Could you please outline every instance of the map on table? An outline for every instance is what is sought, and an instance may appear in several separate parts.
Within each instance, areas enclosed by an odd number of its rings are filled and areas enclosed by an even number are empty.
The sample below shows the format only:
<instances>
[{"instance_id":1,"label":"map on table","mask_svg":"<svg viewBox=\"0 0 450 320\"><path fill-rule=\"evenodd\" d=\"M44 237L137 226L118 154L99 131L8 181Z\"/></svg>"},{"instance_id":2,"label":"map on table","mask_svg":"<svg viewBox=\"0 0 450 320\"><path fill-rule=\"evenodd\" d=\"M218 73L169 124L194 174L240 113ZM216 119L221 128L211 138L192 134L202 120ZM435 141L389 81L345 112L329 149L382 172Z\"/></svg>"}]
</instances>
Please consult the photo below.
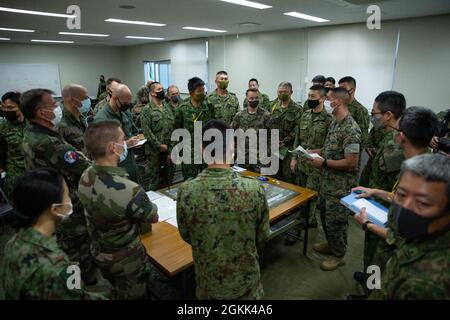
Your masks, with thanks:
<instances>
[{"instance_id":1,"label":"map on table","mask_svg":"<svg viewBox=\"0 0 450 320\"><path fill-rule=\"evenodd\" d=\"M278 206L282 203L287 201L299 195L299 193L295 191L291 190L265 182L257 180L259 182L263 185L268 203L270 209L274 208ZM174 186L163 191L158 191L175 200L177 199L178 186Z\"/></svg>"}]
</instances>

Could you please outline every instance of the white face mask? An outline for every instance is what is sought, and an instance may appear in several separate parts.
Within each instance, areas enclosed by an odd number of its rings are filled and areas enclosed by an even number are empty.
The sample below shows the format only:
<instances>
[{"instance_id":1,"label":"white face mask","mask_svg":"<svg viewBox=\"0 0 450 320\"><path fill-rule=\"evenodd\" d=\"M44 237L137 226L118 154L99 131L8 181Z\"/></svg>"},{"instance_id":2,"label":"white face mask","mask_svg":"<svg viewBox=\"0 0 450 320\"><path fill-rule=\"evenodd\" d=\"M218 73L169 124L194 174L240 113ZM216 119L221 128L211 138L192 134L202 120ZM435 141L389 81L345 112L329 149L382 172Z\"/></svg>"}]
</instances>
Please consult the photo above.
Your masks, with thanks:
<instances>
[{"instance_id":1,"label":"white face mask","mask_svg":"<svg viewBox=\"0 0 450 320\"><path fill-rule=\"evenodd\" d=\"M325 110L326 110L328 114L333 114L333 108L331 106L331 102L328 100L327 99L324 103Z\"/></svg>"},{"instance_id":2,"label":"white face mask","mask_svg":"<svg viewBox=\"0 0 450 320\"><path fill-rule=\"evenodd\" d=\"M64 203L54 204L52 206L53 208L60 207L69 207L69 211L67 213L63 214L57 213L56 215L62 218L62 220L64 220L68 218L73 212L73 206L71 202L66 202L68 203Z\"/></svg>"},{"instance_id":3,"label":"white face mask","mask_svg":"<svg viewBox=\"0 0 450 320\"><path fill-rule=\"evenodd\" d=\"M53 110L52 111L55 117L51 120L49 120L55 127L61 122L63 114L61 107L58 106ZM49 111L51 110L46 110Z\"/></svg>"}]
</instances>

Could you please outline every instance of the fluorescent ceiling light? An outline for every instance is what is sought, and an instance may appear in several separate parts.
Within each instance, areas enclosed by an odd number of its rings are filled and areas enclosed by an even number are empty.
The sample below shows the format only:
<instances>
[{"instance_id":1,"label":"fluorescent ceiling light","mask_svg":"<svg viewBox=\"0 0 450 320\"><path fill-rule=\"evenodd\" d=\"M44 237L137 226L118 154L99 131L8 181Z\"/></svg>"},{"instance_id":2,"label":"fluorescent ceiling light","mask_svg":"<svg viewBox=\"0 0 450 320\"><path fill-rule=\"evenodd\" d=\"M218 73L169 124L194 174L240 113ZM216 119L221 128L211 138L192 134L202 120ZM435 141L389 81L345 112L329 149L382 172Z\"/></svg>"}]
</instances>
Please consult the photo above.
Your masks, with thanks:
<instances>
[{"instance_id":1,"label":"fluorescent ceiling light","mask_svg":"<svg viewBox=\"0 0 450 320\"><path fill-rule=\"evenodd\" d=\"M105 22L110 22L128 24L144 25L151 26L166 26L166 24L154 23L150 22L138 21L126 20L110 18L108 19L106 19Z\"/></svg>"},{"instance_id":2,"label":"fluorescent ceiling light","mask_svg":"<svg viewBox=\"0 0 450 320\"><path fill-rule=\"evenodd\" d=\"M74 43L74 41L68 41L52 40L44 40L35 39L31 40L31 42L35 42L48 43L68 43L66 44Z\"/></svg>"},{"instance_id":3,"label":"fluorescent ceiling light","mask_svg":"<svg viewBox=\"0 0 450 320\"><path fill-rule=\"evenodd\" d=\"M226 2L244 6L250 7L258 9L265 9L272 8L272 6L266 5L251 1L241 0L221 0L222 2Z\"/></svg>"},{"instance_id":4,"label":"fluorescent ceiling light","mask_svg":"<svg viewBox=\"0 0 450 320\"><path fill-rule=\"evenodd\" d=\"M188 30L204 31L209 32L225 33L228 31L224 30L220 30L207 28L191 27L183 27L183 29Z\"/></svg>"},{"instance_id":5,"label":"fluorescent ceiling light","mask_svg":"<svg viewBox=\"0 0 450 320\"><path fill-rule=\"evenodd\" d=\"M5 31L20 32L26 32L31 33L35 32L35 30L21 29L5 28L0 28L1 31Z\"/></svg>"},{"instance_id":6,"label":"fluorescent ceiling light","mask_svg":"<svg viewBox=\"0 0 450 320\"><path fill-rule=\"evenodd\" d=\"M59 32L59 34L64 35L69 35L82 36L99 37L109 37L109 35L101 34L95 34L83 33L79 33L63 32Z\"/></svg>"},{"instance_id":7,"label":"fluorescent ceiling light","mask_svg":"<svg viewBox=\"0 0 450 320\"><path fill-rule=\"evenodd\" d=\"M297 12L289 12L283 14L286 15L298 18L312 21L317 22L329 22L330 20L323 19L318 17L308 15Z\"/></svg>"},{"instance_id":8,"label":"fluorescent ceiling light","mask_svg":"<svg viewBox=\"0 0 450 320\"><path fill-rule=\"evenodd\" d=\"M62 14L46 12L36 11L26 10L3 7L0 7L0 11L6 12L17 13L27 14L34 15L48 16L52 17L71 18L75 18L76 16L77 15Z\"/></svg>"},{"instance_id":9,"label":"fluorescent ceiling light","mask_svg":"<svg viewBox=\"0 0 450 320\"><path fill-rule=\"evenodd\" d=\"M126 38L131 39L135 39L152 40L165 40L165 38L159 38L151 37L135 36L126 36Z\"/></svg>"},{"instance_id":10,"label":"fluorescent ceiling light","mask_svg":"<svg viewBox=\"0 0 450 320\"><path fill-rule=\"evenodd\" d=\"M12 39L9 38L0 38L0 41L8 41Z\"/></svg>"}]
</instances>

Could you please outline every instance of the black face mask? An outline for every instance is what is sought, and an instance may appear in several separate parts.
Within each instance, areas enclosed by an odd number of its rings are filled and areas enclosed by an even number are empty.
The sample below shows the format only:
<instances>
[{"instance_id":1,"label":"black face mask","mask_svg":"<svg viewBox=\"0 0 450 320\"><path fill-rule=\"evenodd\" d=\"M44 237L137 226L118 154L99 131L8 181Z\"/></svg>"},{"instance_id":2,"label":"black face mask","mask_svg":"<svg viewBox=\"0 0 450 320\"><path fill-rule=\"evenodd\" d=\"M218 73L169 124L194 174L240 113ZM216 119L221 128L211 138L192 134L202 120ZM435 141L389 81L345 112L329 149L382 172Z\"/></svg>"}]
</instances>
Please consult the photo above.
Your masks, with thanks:
<instances>
[{"instance_id":1,"label":"black face mask","mask_svg":"<svg viewBox=\"0 0 450 320\"><path fill-rule=\"evenodd\" d=\"M120 105L119 110L122 112L124 112L132 108L134 106L130 103L126 104L124 104L118 100Z\"/></svg>"},{"instance_id":2,"label":"black face mask","mask_svg":"<svg viewBox=\"0 0 450 320\"><path fill-rule=\"evenodd\" d=\"M180 100L180 96L176 95L174 96L173 96L170 98L173 103L178 103Z\"/></svg>"},{"instance_id":3,"label":"black face mask","mask_svg":"<svg viewBox=\"0 0 450 320\"><path fill-rule=\"evenodd\" d=\"M259 100L252 100L254 101L249 101L249 106L252 108L257 108L259 104Z\"/></svg>"},{"instance_id":4,"label":"black face mask","mask_svg":"<svg viewBox=\"0 0 450 320\"><path fill-rule=\"evenodd\" d=\"M326 87L325 90L327 94L328 94L328 93L331 89L332 88Z\"/></svg>"},{"instance_id":5,"label":"black face mask","mask_svg":"<svg viewBox=\"0 0 450 320\"><path fill-rule=\"evenodd\" d=\"M166 99L165 98L165 92L163 91L158 92L156 94L156 98L161 101L162 100Z\"/></svg>"},{"instance_id":6,"label":"black face mask","mask_svg":"<svg viewBox=\"0 0 450 320\"><path fill-rule=\"evenodd\" d=\"M319 100L308 100L308 106L309 108L314 109L320 104Z\"/></svg>"},{"instance_id":7,"label":"black face mask","mask_svg":"<svg viewBox=\"0 0 450 320\"><path fill-rule=\"evenodd\" d=\"M433 218L429 218L423 217L414 212L399 205L394 202L392 204L393 216L394 220L398 226L400 234L404 237L410 240L419 240L424 238L428 236L428 228L431 223L439 218L443 215Z\"/></svg>"},{"instance_id":8,"label":"black face mask","mask_svg":"<svg viewBox=\"0 0 450 320\"><path fill-rule=\"evenodd\" d=\"M16 121L19 117L16 112L17 111L3 111L3 116L4 116L6 120L11 121Z\"/></svg>"}]
</instances>

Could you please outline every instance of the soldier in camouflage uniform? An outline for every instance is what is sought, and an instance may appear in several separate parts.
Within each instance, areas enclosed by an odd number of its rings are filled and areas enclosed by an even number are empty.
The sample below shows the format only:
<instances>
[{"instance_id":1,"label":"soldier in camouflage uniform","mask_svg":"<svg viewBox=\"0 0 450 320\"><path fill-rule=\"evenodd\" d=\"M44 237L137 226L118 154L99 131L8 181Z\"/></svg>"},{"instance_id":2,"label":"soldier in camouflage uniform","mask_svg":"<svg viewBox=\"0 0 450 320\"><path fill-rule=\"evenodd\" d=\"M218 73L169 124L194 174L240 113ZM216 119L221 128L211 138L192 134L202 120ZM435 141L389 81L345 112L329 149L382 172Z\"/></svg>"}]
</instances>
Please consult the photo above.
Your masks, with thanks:
<instances>
[{"instance_id":1,"label":"soldier in camouflage uniform","mask_svg":"<svg viewBox=\"0 0 450 320\"><path fill-rule=\"evenodd\" d=\"M225 71L221 71L216 74L216 78L215 82L217 86L216 90L207 96L206 101L212 111L213 110L214 115L214 119L224 120L226 123L230 125L234 117L239 111L239 103L238 99L235 94L228 91L227 90L229 84L229 80L228 75Z\"/></svg>"},{"instance_id":2,"label":"soldier in camouflage uniform","mask_svg":"<svg viewBox=\"0 0 450 320\"><path fill-rule=\"evenodd\" d=\"M181 106L182 100L180 94L179 88L175 85L170 85L167 91L167 97L170 101L166 104L172 111L174 115L177 108Z\"/></svg>"},{"instance_id":3,"label":"soldier in camouflage uniform","mask_svg":"<svg viewBox=\"0 0 450 320\"><path fill-rule=\"evenodd\" d=\"M263 295L258 258L257 246L263 243L268 239L269 231L269 210L264 190L258 182L235 173L224 160L228 156L224 153L224 159L217 159L194 180L190 180L181 185L177 197L177 219L179 231L183 239L192 246L197 288L197 299L261 299ZM226 153L230 156L233 151L234 147L232 142L227 144L226 137L226 130L230 128L223 121L211 120L203 128L203 132L209 129L218 129L222 134ZM204 141L202 146L205 148L212 142Z\"/></svg>"},{"instance_id":4,"label":"soldier in camouflage uniform","mask_svg":"<svg viewBox=\"0 0 450 320\"><path fill-rule=\"evenodd\" d=\"M90 241L87 231L84 213L76 192L79 178L83 172L89 165L88 159L74 147L66 142L55 129L62 117L62 111L60 107L56 107L56 103L52 97L53 92L43 89L34 89L23 93L21 100L21 110L30 124L24 133L23 148L25 160L25 166L27 170L44 167L54 168L64 176L69 187L74 213L58 225L56 233L58 244L63 251L69 256L70 260L79 262L82 272L83 279L88 286L96 281L92 264L92 259L89 252Z\"/></svg>"},{"instance_id":5,"label":"soldier in camouflage uniform","mask_svg":"<svg viewBox=\"0 0 450 320\"><path fill-rule=\"evenodd\" d=\"M256 89L248 89L246 93L246 99L251 103L248 103L248 107L244 110L238 113L234 118L231 126L234 130L241 129L245 132L250 129L256 130L257 140L258 138L257 144L250 146L249 142L245 141L245 163L236 163L239 165L251 171L259 172L261 165L259 161L255 164L250 164L250 154L256 159L258 159L259 153L258 151L261 143L259 135L259 130L264 129L269 130L271 126L271 114L260 106L263 101L259 100L260 94Z\"/></svg>"},{"instance_id":6,"label":"soldier in camouflage uniform","mask_svg":"<svg viewBox=\"0 0 450 320\"><path fill-rule=\"evenodd\" d=\"M113 88L114 87L122 83L120 79L116 78L109 78L106 83L106 89L105 93L100 96L99 99L100 101L97 103L93 110L93 114L95 115L107 105L111 96Z\"/></svg>"},{"instance_id":7,"label":"soldier in camouflage uniform","mask_svg":"<svg viewBox=\"0 0 450 320\"><path fill-rule=\"evenodd\" d=\"M277 178L283 181L292 183L295 179L290 169L291 156L288 151L293 149L295 138L295 128L297 125L301 112L300 108L298 106L291 98L293 92L291 83L287 82L282 82L278 87L278 99L271 108L272 118L271 130L279 130L279 136L280 142L279 146L280 164Z\"/></svg>"},{"instance_id":8,"label":"soldier in camouflage uniform","mask_svg":"<svg viewBox=\"0 0 450 320\"><path fill-rule=\"evenodd\" d=\"M446 139L450 139L450 109L447 109L449 110L439 112L437 115L438 118L441 122L437 132L438 132L438 136L433 137L431 144L432 149L438 149L438 144L440 139L442 138Z\"/></svg>"},{"instance_id":9,"label":"soldier in camouflage uniform","mask_svg":"<svg viewBox=\"0 0 450 320\"><path fill-rule=\"evenodd\" d=\"M260 101L260 108L266 111L270 112L271 103L270 99L268 95L260 92L259 89L259 83L257 79L253 78L251 80L250 78L248 85L248 89L253 89L258 91L258 101ZM246 98L243 103L244 110L247 109L248 105L248 99Z\"/></svg>"},{"instance_id":10,"label":"soldier in camouflage uniform","mask_svg":"<svg viewBox=\"0 0 450 320\"><path fill-rule=\"evenodd\" d=\"M22 146L22 142L26 126L26 122L22 113L19 108L20 102L20 93L14 92L9 92L2 96L2 109L5 120L0 123L0 171L6 171L6 194L10 196L16 178L23 174L25 171L24 155Z\"/></svg>"},{"instance_id":11,"label":"soldier in camouflage uniform","mask_svg":"<svg viewBox=\"0 0 450 320\"><path fill-rule=\"evenodd\" d=\"M329 91L328 96L335 118L331 124L322 150L311 150L321 153L323 158L315 158L310 161L313 166L322 169L322 174L319 201L322 224L324 228L327 243L316 244L312 247L317 252L330 255L321 265L321 270L332 271L345 264L344 258L347 246L348 210L340 204L340 199L350 193L352 187L357 184L359 155L361 144L361 131L349 112L347 106L350 98L348 92L341 88L336 88Z\"/></svg>"},{"instance_id":12,"label":"soldier in camouflage uniform","mask_svg":"<svg viewBox=\"0 0 450 320\"><path fill-rule=\"evenodd\" d=\"M311 81L313 86L319 85L325 87L327 80L324 75L317 75ZM308 100L306 100L303 105L299 107L303 110L301 111L305 111L309 109L308 104Z\"/></svg>"},{"instance_id":13,"label":"soldier in camouflage uniform","mask_svg":"<svg viewBox=\"0 0 450 320\"><path fill-rule=\"evenodd\" d=\"M128 147L132 147L139 142L139 138L136 135L138 134L138 130L133 122L133 117L130 111L131 107L131 101L132 97L131 92L127 86L118 84L118 85L113 87L113 91L109 103L95 115L94 122L97 122L105 120L114 120L120 123L126 136ZM120 167L125 168L130 177L130 179L136 182L138 181L136 163L133 149L129 149L126 160L120 163Z\"/></svg>"},{"instance_id":14,"label":"soldier in camouflage uniform","mask_svg":"<svg viewBox=\"0 0 450 320\"><path fill-rule=\"evenodd\" d=\"M113 287L114 297L118 299L139 299L146 298L150 264L145 248L139 239L141 231L149 229L150 223L158 222L157 207L151 203L142 187L127 178L126 170L117 166L118 162L124 159L125 147L125 135L117 122L113 121L103 121L90 125L85 135L86 148L95 160L95 164L85 171L79 183L79 197L84 206L89 233L92 239L91 251L95 262L100 268L104 277L110 281Z\"/></svg>"},{"instance_id":15,"label":"soldier in camouflage uniform","mask_svg":"<svg viewBox=\"0 0 450 320\"><path fill-rule=\"evenodd\" d=\"M65 140L79 151L84 152L84 148L83 135L87 127L87 121L83 114L84 105L90 105L90 100L87 95L87 89L79 85L68 85L63 89L62 94L63 102L61 106L63 110L63 116L61 122L58 124L57 129L60 134Z\"/></svg>"},{"instance_id":16,"label":"soldier in camouflage uniform","mask_svg":"<svg viewBox=\"0 0 450 320\"><path fill-rule=\"evenodd\" d=\"M369 133L367 146L366 151L368 155L368 161L366 165L362 171L359 182L359 185L364 186L368 186L369 184L373 162L373 157L377 152L384 135L384 128L381 126L377 128L373 127L372 128Z\"/></svg>"},{"instance_id":17,"label":"soldier in camouflage uniform","mask_svg":"<svg viewBox=\"0 0 450 320\"><path fill-rule=\"evenodd\" d=\"M200 79L196 77L190 79L188 85L188 89L190 93L190 98L185 100L175 113L175 129L185 129L190 133L191 137L190 164L186 163L182 163L182 172L185 180L196 177L206 166L204 163L200 164L195 164L194 153L194 124L197 122L206 123L208 120L213 119L214 112L205 101L205 83Z\"/></svg>"},{"instance_id":18,"label":"soldier in camouflage uniform","mask_svg":"<svg viewBox=\"0 0 450 320\"><path fill-rule=\"evenodd\" d=\"M371 299L440 299L450 299L450 264L450 199L448 193L450 186L450 162L448 156L440 154L426 154L409 159L404 163L398 188L393 200L393 216L400 235L407 240L401 243L388 262L381 280L381 289L372 292ZM426 206L416 204L425 202Z\"/></svg>"},{"instance_id":19,"label":"soldier in camouflage uniform","mask_svg":"<svg viewBox=\"0 0 450 320\"><path fill-rule=\"evenodd\" d=\"M0 283L5 292L5 298L9 300L60 300L91 299L105 299L104 295L91 293L85 289L84 283L80 280L80 287L71 289L68 285L78 283L69 278L77 276L72 267L76 266L58 246L53 235L56 225L69 216L71 211L71 201L68 188L61 174L54 170L43 168L27 172L24 176L17 179L17 184L14 193L14 204L16 209L20 214L20 225L22 229L11 238L5 247L5 252L0 269Z\"/></svg>"},{"instance_id":20,"label":"soldier in camouflage uniform","mask_svg":"<svg viewBox=\"0 0 450 320\"><path fill-rule=\"evenodd\" d=\"M324 87L320 85L315 85L310 88L308 103L308 109L301 113L296 129L296 134L293 149L297 148L300 144L306 150L315 150L323 148L330 124L332 120L332 116L328 114L323 105L326 99L326 92ZM303 187L320 192L321 170L312 166L307 159L296 154L292 154L291 169L294 174L297 174L298 180L298 184ZM312 225L317 224L315 214L316 216L317 198L311 203L309 215L311 219L310 222ZM294 237L288 236L286 239L286 244L290 245L296 242Z\"/></svg>"},{"instance_id":21,"label":"soldier in camouflage uniform","mask_svg":"<svg viewBox=\"0 0 450 320\"><path fill-rule=\"evenodd\" d=\"M147 140L146 151L148 162L148 166L150 174L150 181L149 190L156 190L170 185L173 179L174 171L174 167L170 156L172 148L171 135L174 129L174 115L168 106L164 104L164 91L162 85L158 82L154 82L151 86L151 95L152 101L143 110L141 120L143 133Z\"/></svg>"},{"instance_id":22,"label":"soldier in camouflage uniform","mask_svg":"<svg viewBox=\"0 0 450 320\"><path fill-rule=\"evenodd\" d=\"M361 130L362 134L362 145L365 149L367 147L369 138L368 137L370 123L370 119L367 108L366 108L360 103L355 99L356 84L356 80L351 77L343 77L339 82L339 86L347 90L351 96L350 101L348 108L352 117L357 123Z\"/></svg>"},{"instance_id":23,"label":"soldier in camouflage uniform","mask_svg":"<svg viewBox=\"0 0 450 320\"><path fill-rule=\"evenodd\" d=\"M97 95L97 99L101 100L102 99L103 99L106 92L106 88L107 84L106 84L104 75L101 75L100 77L100 81L98 86Z\"/></svg>"}]
</instances>

